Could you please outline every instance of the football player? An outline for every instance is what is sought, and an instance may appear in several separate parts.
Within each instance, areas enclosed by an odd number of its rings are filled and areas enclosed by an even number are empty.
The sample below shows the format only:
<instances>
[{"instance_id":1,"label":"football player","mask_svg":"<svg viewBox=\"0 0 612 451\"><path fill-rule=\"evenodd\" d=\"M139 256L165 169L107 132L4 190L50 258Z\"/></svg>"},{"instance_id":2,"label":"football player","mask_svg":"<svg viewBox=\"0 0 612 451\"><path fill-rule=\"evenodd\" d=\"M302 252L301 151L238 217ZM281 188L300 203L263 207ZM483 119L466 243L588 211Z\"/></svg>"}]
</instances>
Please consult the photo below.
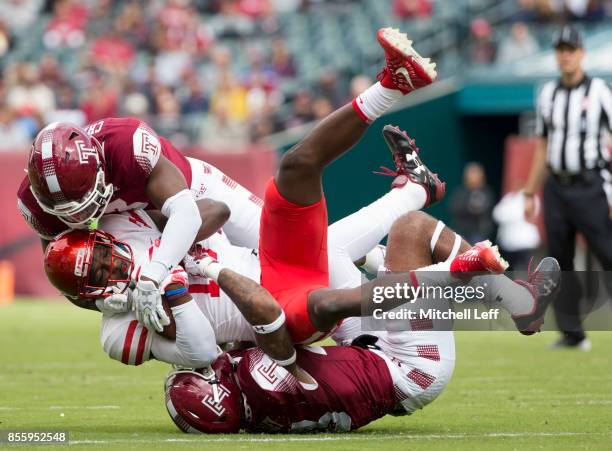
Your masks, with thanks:
<instances>
[{"instance_id":1,"label":"football player","mask_svg":"<svg viewBox=\"0 0 612 451\"><path fill-rule=\"evenodd\" d=\"M230 207L231 215L225 230L234 244L257 248L259 239L259 219L261 201L215 168L200 161L185 158L168 140L158 136L146 123L134 118L106 118L89 125L84 129L68 123L52 123L43 129L34 141L28 162L28 174L18 191L18 205L25 219L42 238L43 245L66 229L91 226L104 214L139 208L157 208L168 219L156 258L141 269L134 293L139 320L148 327L159 331L168 320L161 306L159 285L192 244L200 224L194 199L207 197L223 201ZM397 32L386 28L379 35L390 63L381 74L380 81L353 101L355 112L366 121L373 121L403 95L431 82L435 76L435 65L413 53L408 55L401 50L412 51L406 38L394 43L383 37ZM400 178L395 184L400 187L404 182ZM406 58L419 60L413 64Z\"/></svg>"},{"instance_id":2,"label":"football player","mask_svg":"<svg viewBox=\"0 0 612 451\"><path fill-rule=\"evenodd\" d=\"M387 64L380 76L381 81L364 92L351 104L338 109L320 122L303 140L282 156L277 173L267 184L261 218L259 252L261 271L261 285L271 293L284 310L288 328L294 343L311 343L331 334L341 320L361 315L363 307L380 287L405 283L405 275L390 274L358 287L343 289L329 289L327 209L322 189L322 177L325 167L343 154L358 141L373 120L401 96L419 87L432 83L436 76L435 64L417 54L407 36L387 27L379 31L378 39L385 51ZM487 271L502 273L506 267L488 244L479 243L471 249L472 258L454 259L448 271L410 273L410 280L414 287L445 286L454 283L454 272ZM444 194L445 186L421 161L414 141L405 137L391 147L396 165L402 168L402 181L422 185L426 195L426 206L438 201ZM546 307L552 296L523 296L518 300L532 314L525 318L525 332L533 332L539 330ZM197 262L203 275L215 280L223 266L210 257ZM399 134L391 131L392 127L386 126L383 132L389 141L397 138ZM379 307L392 308L388 303Z\"/></svg>"},{"instance_id":3,"label":"football player","mask_svg":"<svg viewBox=\"0 0 612 451\"><path fill-rule=\"evenodd\" d=\"M233 433L241 431L274 433L315 431L344 432L356 429L387 414L399 415L411 414L436 399L448 383L452 375L455 358L453 332L432 321L404 321L400 329L362 334L359 320L351 319L343 323L333 338L349 345L336 347L302 346L297 349L297 365L314 383L309 384L298 380L257 348L221 355L209 369L172 371L166 381L166 407L175 424L184 432ZM385 270L405 273L421 267L433 268L436 261L447 268L450 262L462 261L454 254L469 250L469 245L440 222L419 211L407 215L394 224L389 237L389 246L385 258ZM526 285L543 290L547 286L542 279L558 283L558 273L554 259L543 259L537 271L540 276L552 271L544 277L531 277L529 282L509 287L509 279L499 276L476 276L470 283L494 282L487 295L490 300L500 296L513 296ZM355 281L359 284L359 273L355 270Z\"/></svg>"}]
</instances>

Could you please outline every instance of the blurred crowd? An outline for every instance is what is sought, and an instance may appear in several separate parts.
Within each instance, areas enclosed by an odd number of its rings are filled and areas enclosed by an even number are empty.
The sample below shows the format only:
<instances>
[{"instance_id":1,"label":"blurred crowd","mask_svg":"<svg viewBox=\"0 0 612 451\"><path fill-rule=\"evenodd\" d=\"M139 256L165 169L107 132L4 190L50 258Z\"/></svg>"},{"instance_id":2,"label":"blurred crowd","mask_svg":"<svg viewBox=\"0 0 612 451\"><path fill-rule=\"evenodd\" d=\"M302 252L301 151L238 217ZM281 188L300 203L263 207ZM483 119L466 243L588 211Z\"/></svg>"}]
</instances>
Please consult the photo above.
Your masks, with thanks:
<instances>
[{"instance_id":1,"label":"blurred crowd","mask_svg":"<svg viewBox=\"0 0 612 451\"><path fill-rule=\"evenodd\" d=\"M225 151L236 149L277 131L323 117L349 98L350 85L340 84L332 68L324 73L318 83L292 92L290 99L282 89L283 82L296 76L294 59L278 29L277 14L310 7L317 0L157 0L135 1L98 0L6 0L0 10L0 55L3 73L0 85L0 149L24 148L44 123L63 120L84 124L106 116L133 115L149 121L159 133L168 136L180 145L194 144ZM48 16L41 38L39 56L36 60L6 59L18 39L27 39L30 27L40 25L40 17ZM229 39L239 44L237 51L225 44ZM330 3L347 3L351 0L337 0ZM362 85L364 80L356 79L353 84Z\"/></svg>"},{"instance_id":2,"label":"blurred crowd","mask_svg":"<svg viewBox=\"0 0 612 451\"><path fill-rule=\"evenodd\" d=\"M532 54L540 49L541 45L534 33L541 25L565 23L569 21L573 22L596 23L612 18L612 0L517 0L517 11L509 20L511 24L509 32L505 31L500 35L495 33L494 28L487 20L478 17L472 20L470 26L470 43L467 49L469 60L474 64L508 63Z\"/></svg>"},{"instance_id":3,"label":"blurred crowd","mask_svg":"<svg viewBox=\"0 0 612 451\"><path fill-rule=\"evenodd\" d=\"M317 77L306 82L296 62L301 55L292 54L279 19L295 12L308 13L316 8L343 9L359 8L359 0L3 0L0 15L0 150L25 148L43 124L53 121L68 121L83 124L108 116L134 115L149 121L154 128L181 146L193 144L212 149L231 151L260 141L268 135L321 118L367 87L372 79L325 67L319 68ZM498 42L487 20L477 18L471 23L470 59L474 62L508 61L532 52L538 47L529 29L532 23L568 19L599 20L610 13L612 1L580 0L519 0L520 9L510 35ZM426 0L388 0L383 15L402 21L419 21L434 17L441 2Z\"/></svg>"}]
</instances>

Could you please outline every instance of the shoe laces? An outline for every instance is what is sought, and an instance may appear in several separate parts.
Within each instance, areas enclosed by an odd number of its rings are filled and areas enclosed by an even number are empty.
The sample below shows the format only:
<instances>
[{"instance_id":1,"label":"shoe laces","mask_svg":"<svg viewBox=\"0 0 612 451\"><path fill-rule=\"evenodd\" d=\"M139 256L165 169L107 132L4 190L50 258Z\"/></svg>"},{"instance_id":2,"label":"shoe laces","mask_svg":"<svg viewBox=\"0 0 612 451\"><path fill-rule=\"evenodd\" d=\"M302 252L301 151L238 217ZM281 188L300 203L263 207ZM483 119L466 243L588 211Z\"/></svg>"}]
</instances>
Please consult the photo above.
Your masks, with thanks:
<instances>
[{"instance_id":1,"label":"shoe laces","mask_svg":"<svg viewBox=\"0 0 612 451\"><path fill-rule=\"evenodd\" d=\"M404 171L399 169L395 170L392 170L384 166L380 166L379 168L382 172L377 171L373 171L373 174L387 176L392 177L396 177L400 175L405 175Z\"/></svg>"}]
</instances>

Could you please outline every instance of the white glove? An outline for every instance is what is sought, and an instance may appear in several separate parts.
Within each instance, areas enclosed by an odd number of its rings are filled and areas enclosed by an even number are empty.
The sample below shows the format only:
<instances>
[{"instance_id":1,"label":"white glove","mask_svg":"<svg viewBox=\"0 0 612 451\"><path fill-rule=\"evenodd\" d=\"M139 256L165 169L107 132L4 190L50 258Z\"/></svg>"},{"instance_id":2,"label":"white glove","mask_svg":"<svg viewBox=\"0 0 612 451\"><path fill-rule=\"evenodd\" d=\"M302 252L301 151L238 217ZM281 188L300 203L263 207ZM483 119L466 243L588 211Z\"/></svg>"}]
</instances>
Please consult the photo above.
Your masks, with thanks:
<instances>
[{"instance_id":1,"label":"white glove","mask_svg":"<svg viewBox=\"0 0 612 451\"><path fill-rule=\"evenodd\" d=\"M197 263L197 258L190 254L188 254L184 257L183 262L183 267L188 274L196 276L202 276L202 275L199 268L196 263Z\"/></svg>"},{"instance_id":2,"label":"white glove","mask_svg":"<svg viewBox=\"0 0 612 451\"><path fill-rule=\"evenodd\" d=\"M153 281L141 279L137 282L132 294L133 302L133 308L136 314L139 323L151 331L163 332L163 327L170 324L170 320L165 312L162 304L161 293Z\"/></svg>"},{"instance_id":3,"label":"white glove","mask_svg":"<svg viewBox=\"0 0 612 451\"><path fill-rule=\"evenodd\" d=\"M107 297L95 301L98 310L104 314L110 314L123 313L132 310L132 294L129 289L122 293L115 293Z\"/></svg>"}]
</instances>

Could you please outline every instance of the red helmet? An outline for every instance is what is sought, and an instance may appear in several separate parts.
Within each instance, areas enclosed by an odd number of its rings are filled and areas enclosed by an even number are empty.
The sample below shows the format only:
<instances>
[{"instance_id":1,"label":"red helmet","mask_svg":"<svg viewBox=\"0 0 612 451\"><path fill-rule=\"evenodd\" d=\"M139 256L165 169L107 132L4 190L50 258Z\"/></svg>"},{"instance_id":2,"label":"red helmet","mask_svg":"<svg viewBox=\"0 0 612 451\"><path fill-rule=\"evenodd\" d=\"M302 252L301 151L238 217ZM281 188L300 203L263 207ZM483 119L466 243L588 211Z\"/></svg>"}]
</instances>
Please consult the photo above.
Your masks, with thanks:
<instances>
[{"instance_id":1,"label":"red helmet","mask_svg":"<svg viewBox=\"0 0 612 451\"><path fill-rule=\"evenodd\" d=\"M28 162L28 175L32 193L44 211L57 217L69 226L77 228L88 225L103 214L113 194L113 185L105 183L104 162L103 149L97 139L78 126L68 123L52 123L40 131L33 142Z\"/></svg>"},{"instance_id":2,"label":"red helmet","mask_svg":"<svg viewBox=\"0 0 612 451\"><path fill-rule=\"evenodd\" d=\"M129 284L132 271L134 266L132 250L128 244L117 240L110 234L97 230L90 231L80 230L70 230L61 234L46 247L44 263L46 273L49 280L62 294L74 298L98 298L125 291Z\"/></svg>"},{"instance_id":3,"label":"red helmet","mask_svg":"<svg viewBox=\"0 0 612 451\"><path fill-rule=\"evenodd\" d=\"M195 433L236 433L240 431L242 418L242 399L241 392L233 377L232 365L227 354L223 354L213 363L212 368L201 370L180 370L170 373L166 379L165 388L166 407L173 421L182 432Z\"/></svg>"}]
</instances>

